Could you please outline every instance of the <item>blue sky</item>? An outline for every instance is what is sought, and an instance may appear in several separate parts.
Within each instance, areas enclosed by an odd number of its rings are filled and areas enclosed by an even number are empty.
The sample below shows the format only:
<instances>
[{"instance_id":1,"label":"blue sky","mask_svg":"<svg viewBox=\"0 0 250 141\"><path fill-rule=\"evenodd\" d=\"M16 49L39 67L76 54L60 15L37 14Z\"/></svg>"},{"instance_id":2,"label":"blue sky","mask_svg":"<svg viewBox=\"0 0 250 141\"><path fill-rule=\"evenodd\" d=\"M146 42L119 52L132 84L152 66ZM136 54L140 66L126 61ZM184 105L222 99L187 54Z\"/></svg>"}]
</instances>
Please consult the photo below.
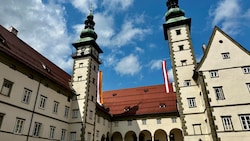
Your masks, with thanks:
<instances>
[{"instance_id":1,"label":"blue sky","mask_svg":"<svg viewBox=\"0 0 250 141\"><path fill-rule=\"evenodd\" d=\"M66 71L71 74L73 61L70 56L75 51L71 44L79 38L80 33L84 26L83 23L89 13L90 2L92 3L94 18L96 23L95 30L98 35L97 42L105 52L100 56L103 62L99 69L103 71L103 90L109 90L151 85L163 84L163 79L160 62L164 59L167 59L170 80L172 80L171 65L169 58L168 42L164 40L162 25L165 22L164 15L167 11L166 0L75 0L0 0L0 24L6 28L13 26L19 30L18 37L26 42L57 65ZM207 1L195 0L190 1L184 0L179 0L179 5L185 12L187 17L192 18L191 29L191 35L196 57L199 60L202 56L201 47L203 43L207 44L210 36L215 25L219 27L244 47L250 50L250 1L244 0L211 0Z\"/></svg>"}]
</instances>

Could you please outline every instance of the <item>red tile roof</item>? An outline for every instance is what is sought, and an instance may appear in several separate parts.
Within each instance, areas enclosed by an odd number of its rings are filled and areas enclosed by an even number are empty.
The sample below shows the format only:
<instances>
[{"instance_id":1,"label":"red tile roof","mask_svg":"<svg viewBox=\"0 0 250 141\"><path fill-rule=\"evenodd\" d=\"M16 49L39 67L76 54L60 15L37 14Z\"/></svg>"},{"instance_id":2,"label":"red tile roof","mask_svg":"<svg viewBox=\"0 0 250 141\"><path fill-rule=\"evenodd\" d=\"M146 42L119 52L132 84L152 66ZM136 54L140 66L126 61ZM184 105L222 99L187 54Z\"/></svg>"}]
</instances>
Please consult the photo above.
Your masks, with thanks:
<instances>
[{"instance_id":1,"label":"red tile roof","mask_svg":"<svg viewBox=\"0 0 250 141\"><path fill-rule=\"evenodd\" d=\"M0 24L0 36L1 40L5 40L0 44L0 51L10 56L21 63L22 63L33 70L38 72L44 76L45 77L60 85L70 91L71 90L68 83L71 78L71 76L60 68L54 64L31 47L23 41L20 39L14 34L10 32L2 26Z\"/></svg>"},{"instance_id":2,"label":"red tile roof","mask_svg":"<svg viewBox=\"0 0 250 141\"><path fill-rule=\"evenodd\" d=\"M175 113L177 112L176 99L176 95L171 89L170 93L166 93L164 87L164 85L157 85L153 86L149 86L133 88L123 89L117 90L105 91L103 94L105 108L106 107L110 109L110 114L113 116L124 116L141 115L150 114L171 113Z\"/></svg>"}]
</instances>

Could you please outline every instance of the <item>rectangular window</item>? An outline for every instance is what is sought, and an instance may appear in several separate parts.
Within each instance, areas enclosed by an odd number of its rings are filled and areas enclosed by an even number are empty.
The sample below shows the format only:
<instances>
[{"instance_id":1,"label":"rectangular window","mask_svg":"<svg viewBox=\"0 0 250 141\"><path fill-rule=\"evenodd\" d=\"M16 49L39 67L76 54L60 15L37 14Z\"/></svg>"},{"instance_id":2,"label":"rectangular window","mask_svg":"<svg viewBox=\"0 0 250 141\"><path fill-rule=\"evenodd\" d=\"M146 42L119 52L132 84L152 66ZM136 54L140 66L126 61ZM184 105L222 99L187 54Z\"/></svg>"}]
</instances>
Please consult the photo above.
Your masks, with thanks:
<instances>
[{"instance_id":1,"label":"rectangular window","mask_svg":"<svg viewBox=\"0 0 250 141\"><path fill-rule=\"evenodd\" d=\"M196 135L201 135L202 134L201 125L202 124L193 124L193 128L195 136Z\"/></svg>"},{"instance_id":2,"label":"rectangular window","mask_svg":"<svg viewBox=\"0 0 250 141\"><path fill-rule=\"evenodd\" d=\"M118 127L119 126L119 122L117 121L115 121L114 124L115 127Z\"/></svg>"},{"instance_id":3,"label":"rectangular window","mask_svg":"<svg viewBox=\"0 0 250 141\"><path fill-rule=\"evenodd\" d=\"M82 76L78 76L77 81L82 81Z\"/></svg>"},{"instance_id":4,"label":"rectangular window","mask_svg":"<svg viewBox=\"0 0 250 141\"><path fill-rule=\"evenodd\" d=\"M246 84L249 91L250 93L250 83L248 83Z\"/></svg>"},{"instance_id":5,"label":"rectangular window","mask_svg":"<svg viewBox=\"0 0 250 141\"><path fill-rule=\"evenodd\" d=\"M0 128L1 130L1 126L3 122L3 119L5 114L1 113L0 114Z\"/></svg>"},{"instance_id":6,"label":"rectangular window","mask_svg":"<svg viewBox=\"0 0 250 141\"><path fill-rule=\"evenodd\" d=\"M67 106L65 106L64 117L67 118L68 118L69 112L69 107Z\"/></svg>"},{"instance_id":7,"label":"rectangular window","mask_svg":"<svg viewBox=\"0 0 250 141\"><path fill-rule=\"evenodd\" d=\"M240 115L240 117L239 115L242 126L243 130L250 130L250 115Z\"/></svg>"},{"instance_id":8,"label":"rectangular window","mask_svg":"<svg viewBox=\"0 0 250 141\"><path fill-rule=\"evenodd\" d=\"M34 136L38 137L41 129L41 125L43 124L36 122L35 123L33 131L33 136Z\"/></svg>"},{"instance_id":9,"label":"rectangular window","mask_svg":"<svg viewBox=\"0 0 250 141\"><path fill-rule=\"evenodd\" d=\"M187 60L181 60L181 64L182 66L186 66L187 64Z\"/></svg>"},{"instance_id":10,"label":"rectangular window","mask_svg":"<svg viewBox=\"0 0 250 141\"><path fill-rule=\"evenodd\" d=\"M53 126L50 126L50 129L49 138L53 139L54 137L55 129L57 129Z\"/></svg>"},{"instance_id":11,"label":"rectangular window","mask_svg":"<svg viewBox=\"0 0 250 141\"><path fill-rule=\"evenodd\" d=\"M246 66L248 67L243 67L242 69L244 74L250 74L250 66Z\"/></svg>"},{"instance_id":12,"label":"rectangular window","mask_svg":"<svg viewBox=\"0 0 250 141\"><path fill-rule=\"evenodd\" d=\"M161 118L157 118L159 119L155 119L157 120L157 124L161 124Z\"/></svg>"},{"instance_id":13,"label":"rectangular window","mask_svg":"<svg viewBox=\"0 0 250 141\"><path fill-rule=\"evenodd\" d=\"M225 99L222 87L214 87L215 92L216 96L216 100L224 100Z\"/></svg>"},{"instance_id":14,"label":"rectangular window","mask_svg":"<svg viewBox=\"0 0 250 141\"><path fill-rule=\"evenodd\" d=\"M209 72L210 74L211 79L212 78L219 77L218 71L217 70L214 70Z\"/></svg>"},{"instance_id":15,"label":"rectangular window","mask_svg":"<svg viewBox=\"0 0 250 141\"><path fill-rule=\"evenodd\" d=\"M70 135L70 141L76 141L76 132L71 132Z\"/></svg>"},{"instance_id":16,"label":"rectangular window","mask_svg":"<svg viewBox=\"0 0 250 141\"><path fill-rule=\"evenodd\" d=\"M222 118L221 116L223 125L225 131L232 131L233 129L232 121L231 120L231 116L223 116Z\"/></svg>"},{"instance_id":17,"label":"rectangular window","mask_svg":"<svg viewBox=\"0 0 250 141\"><path fill-rule=\"evenodd\" d=\"M39 108L40 108L44 109L45 107L46 101L47 99L48 98L42 95L40 97L40 101Z\"/></svg>"},{"instance_id":18,"label":"rectangular window","mask_svg":"<svg viewBox=\"0 0 250 141\"><path fill-rule=\"evenodd\" d=\"M221 53L223 59L229 59L230 57L230 56L229 52L225 52L227 53Z\"/></svg>"},{"instance_id":19,"label":"rectangular window","mask_svg":"<svg viewBox=\"0 0 250 141\"><path fill-rule=\"evenodd\" d=\"M96 133L96 137L99 137L99 130L97 130Z\"/></svg>"},{"instance_id":20,"label":"rectangular window","mask_svg":"<svg viewBox=\"0 0 250 141\"><path fill-rule=\"evenodd\" d=\"M78 115L79 109L74 109L72 114L72 118L78 118Z\"/></svg>"},{"instance_id":21,"label":"rectangular window","mask_svg":"<svg viewBox=\"0 0 250 141\"><path fill-rule=\"evenodd\" d=\"M55 101L54 102L53 113L57 113L58 112L59 102Z\"/></svg>"},{"instance_id":22,"label":"rectangular window","mask_svg":"<svg viewBox=\"0 0 250 141\"><path fill-rule=\"evenodd\" d=\"M28 104L29 103L32 92L32 91L26 88L24 88L24 93L22 98L22 102L26 104Z\"/></svg>"},{"instance_id":23,"label":"rectangular window","mask_svg":"<svg viewBox=\"0 0 250 141\"><path fill-rule=\"evenodd\" d=\"M83 63L79 63L79 68L82 68L83 67Z\"/></svg>"},{"instance_id":24,"label":"rectangular window","mask_svg":"<svg viewBox=\"0 0 250 141\"><path fill-rule=\"evenodd\" d=\"M128 126L132 126L132 120L128 120Z\"/></svg>"},{"instance_id":25,"label":"rectangular window","mask_svg":"<svg viewBox=\"0 0 250 141\"><path fill-rule=\"evenodd\" d=\"M6 95L4 96L9 96L10 95L13 84L14 83L6 79L5 78L1 89L1 94Z\"/></svg>"},{"instance_id":26,"label":"rectangular window","mask_svg":"<svg viewBox=\"0 0 250 141\"><path fill-rule=\"evenodd\" d=\"M191 86L191 80L184 80L184 86Z\"/></svg>"},{"instance_id":27,"label":"rectangular window","mask_svg":"<svg viewBox=\"0 0 250 141\"><path fill-rule=\"evenodd\" d=\"M187 98L188 103L189 107L189 108L193 108L196 107L196 103L195 98Z\"/></svg>"},{"instance_id":28,"label":"rectangular window","mask_svg":"<svg viewBox=\"0 0 250 141\"><path fill-rule=\"evenodd\" d=\"M172 123L176 123L176 121L177 123L176 118L171 118L172 122Z\"/></svg>"},{"instance_id":29,"label":"rectangular window","mask_svg":"<svg viewBox=\"0 0 250 141\"><path fill-rule=\"evenodd\" d=\"M179 28L178 30L174 30L176 31L176 35L180 35L181 34L181 30Z\"/></svg>"},{"instance_id":30,"label":"rectangular window","mask_svg":"<svg viewBox=\"0 0 250 141\"><path fill-rule=\"evenodd\" d=\"M61 140L59 141L65 141L66 137L66 129L62 129L61 132Z\"/></svg>"},{"instance_id":31,"label":"rectangular window","mask_svg":"<svg viewBox=\"0 0 250 141\"><path fill-rule=\"evenodd\" d=\"M105 127L105 118L103 118L103 124Z\"/></svg>"},{"instance_id":32,"label":"rectangular window","mask_svg":"<svg viewBox=\"0 0 250 141\"><path fill-rule=\"evenodd\" d=\"M25 120L20 118L17 118L16 121L14 131L14 133L19 134L21 134L23 129L24 123Z\"/></svg>"},{"instance_id":33,"label":"rectangular window","mask_svg":"<svg viewBox=\"0 0 250 141\"><path fill-rule=\"evenodd\" d=\"M100 116L97 116L97 123L100 123Z\"/></svg>"},{"instance_id":34,"label":"rectangular window","mask_svg":"<svg viewBox=\"0 0 250 141\"><path fill-rule=\"evenodd\" d=\"M184 45L179 45L178 48L179 46L179 51L185 50L184 49Z\"/></svg>"},{"instance_id":35,"label":"rectangular window","mask_svg":"<svg viewBox=\"0 0 250 141\"><path fill-rule=\"evenodd\" d=\"M142 119L142 125L146 125L146 119Z\"/></svg>"},{"instance_id":36,"label":"rectangular window","mask_svg":"<svg viewBox=\"0 0 250 141\"><path fill-rule=\"evenodd\" d=\"M93 116L93 111L90 110L89 117L90 120L92 120Z\"/></svg>"},{"instance_id":37,"label":"rectangular window","mask_svg":"<svg viewBox=\"0 0 250 141\"><path fill-rule=\"evenodd\" d=\"M91 134L92 133L88 132L87 139L87 141L91 141Z\"/></svg>"}]
</instances>

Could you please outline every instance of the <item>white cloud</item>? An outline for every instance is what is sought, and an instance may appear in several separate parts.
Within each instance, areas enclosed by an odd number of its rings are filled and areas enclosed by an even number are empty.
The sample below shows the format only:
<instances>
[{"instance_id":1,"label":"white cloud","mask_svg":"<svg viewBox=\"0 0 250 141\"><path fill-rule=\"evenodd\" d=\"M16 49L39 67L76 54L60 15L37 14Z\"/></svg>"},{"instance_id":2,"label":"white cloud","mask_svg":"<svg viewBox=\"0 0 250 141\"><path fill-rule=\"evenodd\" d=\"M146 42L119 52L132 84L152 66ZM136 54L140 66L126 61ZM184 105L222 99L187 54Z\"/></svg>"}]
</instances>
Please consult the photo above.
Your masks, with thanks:
<instances>
[{"instance_id":1,"label":"white cloud","mask_svg":"<svg viewBox=\"0 0 250 141\"><path fill-rule=\"evenodd\" d=\"M103 0L102 6L106 8L106 10L111 11L116 11L125 10L133 4L134 0Z\"/></svg>"},{"instance_id":2,"label":"white cloud","mask_svg":"<svg viewBox=\"0 0 250 141\"><path fill-rule=\"evenodd\" d=\"M161 69L162 65L161 66L162 60L158 59L160 60L153 60L149 62L149 66L150 70L157 70Z\"/></svg>"},{"instance_id":3,"label":"white cloud","mask_svg":"<svg viewBox=\"0 0 250 141\"><path fill-rule=\"evenodd\" d=\"M132 76L138 73L139 71L140 73L141 67L138 57L133 54L131 54L123 58L119 61L115 67L115 71L122 75L130 75Z\"/></svg>"},{"instance_id":4,"label":"white cloud","mask_svg":"<svg viewBox=\"0 0 250 141\"><path fill-rule=\"evenodd\" d=\"M72 52L70 43L72 40L70 36L68 35L66 27L66 20L64 19L65 9L60 5L51 2L47 4L43 4L40 0L21 0L23 1L15 0L10 0L6 1L1 1L0 10L0 22L3 26L7 28L12 25L19 31L18 36L39 52L45 56L53 62L58 65L65 70L72 70L72 60L69 56Z\"/></svg>"},{"instance_id":5,"label":"white cloud","mask_svg":"<svg viewBox=\"0 0 250 141\"><path fill-rule=\"evenodd\" d=\"M212 17L212 26L219 25L221 26L222 30L228 33L229 34L237 34L242 30L243 26L248 25L248 23L247 19L248 21L250 19L249 9L248 10L242 9L243 7L241 6L242 2L239 2L242 0L220 0L215 7L210 8L210 12L209 13L210 17ZM245 13L243 12L248 11ZM247 24L245 24L246 22L247 22Z\"/></svg>"}]
</instances>

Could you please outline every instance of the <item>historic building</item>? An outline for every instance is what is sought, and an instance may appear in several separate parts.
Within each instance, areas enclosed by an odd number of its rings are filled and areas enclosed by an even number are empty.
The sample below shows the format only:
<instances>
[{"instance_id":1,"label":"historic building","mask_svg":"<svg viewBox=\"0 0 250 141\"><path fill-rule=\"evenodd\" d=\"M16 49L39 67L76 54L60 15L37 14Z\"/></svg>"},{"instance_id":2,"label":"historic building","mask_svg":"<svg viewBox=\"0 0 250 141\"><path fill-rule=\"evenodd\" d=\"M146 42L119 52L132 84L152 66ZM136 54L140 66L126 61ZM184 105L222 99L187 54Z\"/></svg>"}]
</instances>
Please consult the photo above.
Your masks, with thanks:
<instances>
[{"instance_id":1,"label":"historic building","mask_svg":"<svg viewBox=\"0 0 250 141\"><path fill-rule=\"evenodd\" d=\"M185 140L208 141L233 141L237 140L246 141L250 140L250 97L250 52L230 37L219 28L215 27L207 45L203 45L204 54L200 62L196 61L190 33L191 19L186 17L184 12L178 5L178 0L167 0L168 10L165 15L166 22L163 24L165 39L168 40L174 76L174 82L167 95L163 84L158 85L108 91L103 92L104 104L97 103L97 90L99 65L102 63L98 55L103 52L96 42L97 36L94 29L95 23L91 11L85 22L85 27L82 31L78 40L72 44L77 51L71 56L74 60L72 75L70 75L58 67L17 37L18 31L12 27L8 30L0 25L0 135L1 141L17 140L22 141L45 141L49 140L72 141L181 141Z\"/></svg>"}]
</instances>

